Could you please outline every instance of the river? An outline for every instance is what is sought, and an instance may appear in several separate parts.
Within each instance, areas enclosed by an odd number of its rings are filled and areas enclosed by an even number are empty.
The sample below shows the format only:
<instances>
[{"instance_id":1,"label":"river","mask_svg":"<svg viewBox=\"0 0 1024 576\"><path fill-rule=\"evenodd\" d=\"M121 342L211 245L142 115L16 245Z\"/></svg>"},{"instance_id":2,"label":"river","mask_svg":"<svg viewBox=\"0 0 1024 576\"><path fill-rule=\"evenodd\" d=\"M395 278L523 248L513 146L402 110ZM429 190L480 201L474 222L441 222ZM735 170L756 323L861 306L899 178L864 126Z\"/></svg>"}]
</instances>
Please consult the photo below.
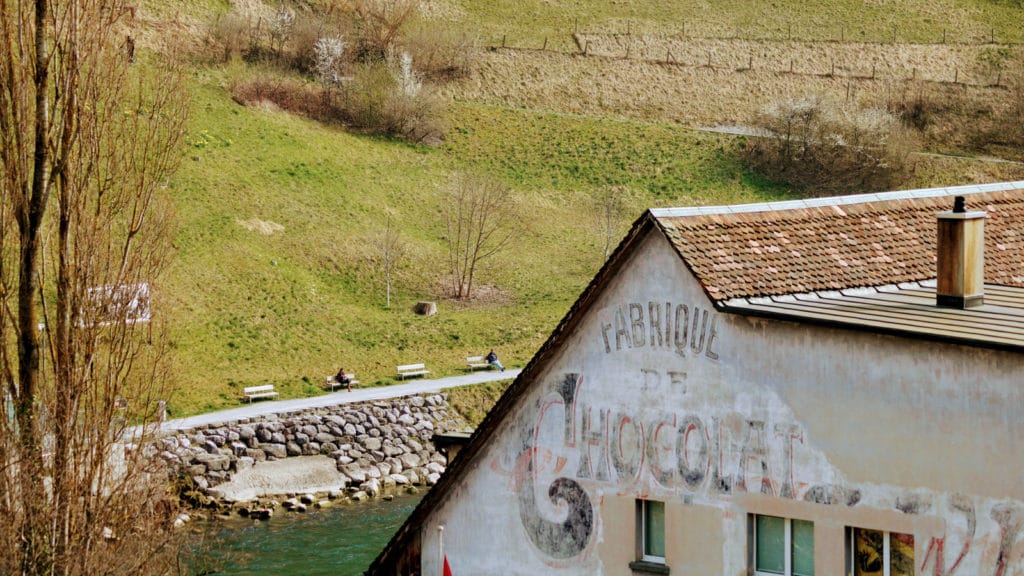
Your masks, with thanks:
<instances>
[{"instance_id":1,"label":"river","mask_svg":"<svg viewBox=\"0 0 1024 576\"><path fill-rule=\"evenodd\" d=\"M376 500L364 503L348 504L305 514L289 513L279 510L277 515L269 521L259 522L255 521L212 523L196 529L203 541L195 557L189 561L193 574L244 576L311 576L320 575L343 576L362 574L383 548L422 498L421 495L400 496L391 501Z\"/></svg>"}]
</instances>

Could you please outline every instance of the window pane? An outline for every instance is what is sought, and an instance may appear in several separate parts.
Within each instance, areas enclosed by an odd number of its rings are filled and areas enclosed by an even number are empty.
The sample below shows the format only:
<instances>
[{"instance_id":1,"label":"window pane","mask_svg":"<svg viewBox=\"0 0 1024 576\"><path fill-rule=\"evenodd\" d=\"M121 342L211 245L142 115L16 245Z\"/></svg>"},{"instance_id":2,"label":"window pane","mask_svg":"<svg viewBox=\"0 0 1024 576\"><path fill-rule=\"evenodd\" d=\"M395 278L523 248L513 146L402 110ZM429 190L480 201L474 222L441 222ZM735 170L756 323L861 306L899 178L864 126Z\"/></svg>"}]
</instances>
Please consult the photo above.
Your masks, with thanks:
<instances>
[{"instance_id":1,"label":"window pane","mask_svg":"<svg viewBox=\"0 0 1024 576\"><path fill-rule=\"evenodd\" d=\"M644 531L645 536L644 549L644 554L648 556L665 557L665 537L664 514L664 503L660 502L644 501L645 513L644 518L645 522Z\"/></svg>"},{"instance_id":2,"label":"window pane","mask_svg":"<svg viewBox=\"0 0 1024 576\"><path fill-rule=\"evenodd\" d=\"M814 576L814 535L813 523L808 521L792 520L792 543L793 547L792 556L792 568L794 576Z\"/></svg>"},{"instance_id":3,"label":"window pane","mask_svg":"<svg viewBox=\"0 0 1024 576\"><path fill-rule=\"evenodd\" d=\"M890 576L914 576L914 537L910 534L906 534L890 533Z\"/></svg>"},{"instance_id":4,"label":"window pane","mask_svg":"<svg viewBox=\"0 0 1024 576\"><path fill-rule=\"evenodd\" d=\"M884 561L883 531L869 530L855 528L854 535L853 559L854 563L854 576L883 576Z\"/></svg>"},{"instance_id":5,"label":"window pane","mask_svg":"<svg viewBox=\"0 0 1024 576\"><path fill-rule=\"evenodd\" d=\"M756 571L780 574L785 574L785 522L782 518L758 515L756 519L756 552L755 567Z\"/></svg>"}]
</instances>

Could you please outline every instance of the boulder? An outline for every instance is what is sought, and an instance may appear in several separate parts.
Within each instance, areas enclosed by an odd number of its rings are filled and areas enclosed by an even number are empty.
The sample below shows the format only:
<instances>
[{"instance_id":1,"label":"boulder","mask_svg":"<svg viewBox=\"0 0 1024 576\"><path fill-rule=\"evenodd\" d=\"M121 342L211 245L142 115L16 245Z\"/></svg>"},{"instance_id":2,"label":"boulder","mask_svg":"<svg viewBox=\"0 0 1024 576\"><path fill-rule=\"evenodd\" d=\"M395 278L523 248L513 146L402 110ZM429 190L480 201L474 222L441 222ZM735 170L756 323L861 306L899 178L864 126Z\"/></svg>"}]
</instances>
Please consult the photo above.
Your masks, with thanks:
<instances>
[{"instance_id":1,"label":"boulder","mask_svg":"<svg viewBox=\"0 0 1024 576\"><path fill-rule=\"evenodd\" d=\"M419 301L413 307L414 314L431 317L437 313L437 306L435 302L425 301Z\"/></svg>"},{"instance_id":2,"label":"boulder","mask_svg":"<svg viewBox=\"0 0 1024 576\"><path fill-rule=\"evenodd\" d=\"M276 458L285 458L289 455L286 446L281 443L271 443L262 445L262 449L266 456Z\"/></svg>"},{"instance_id":3,"label":"boulder","mask_svg":"<svg viewBox=\"0 0 1024 576\"><path fill-rule=\"evenodd\" d=\"M371 498L375 498L379 496L381 491L381 482L374 477L359 485L360 490L367 493Z\"/></svg>"},{"instance_id":4,"label":"boulder","mask_svg":"<svg viewBox=\"0 0 1024 576\"><path fill-rule=\"evenodd\" d=\"M421 465L421 461L420 457L415 454L407 453L408 454L403 454L398 457L399 461L402 463L403 467L407 469L411 468L415 468Z\"/></svg>"},{"instance_id":5,"label":"boulder","mask_svg":"<svg viewBox=\"0 0 1024 576\"><path fill-rule=\"evenodd\" d=\"M232 460L227 456L219 454L210 454L206 455L196 456L195 461L205 465L208 471L224 471L229 469Z\"/></svg>"}]
</instances>

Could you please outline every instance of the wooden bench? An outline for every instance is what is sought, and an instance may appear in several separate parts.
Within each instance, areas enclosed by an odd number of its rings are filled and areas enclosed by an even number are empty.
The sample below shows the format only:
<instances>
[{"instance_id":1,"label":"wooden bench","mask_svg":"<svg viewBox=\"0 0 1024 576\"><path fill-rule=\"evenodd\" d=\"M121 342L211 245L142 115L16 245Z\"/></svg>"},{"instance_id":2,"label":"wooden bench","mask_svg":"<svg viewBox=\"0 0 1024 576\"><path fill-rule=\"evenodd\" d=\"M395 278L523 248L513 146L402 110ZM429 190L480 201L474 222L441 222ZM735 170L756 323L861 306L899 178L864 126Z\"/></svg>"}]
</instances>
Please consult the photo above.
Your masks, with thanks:
<instances>
[{"instance_id":1,"label":"wooden bench","mask_svg":"<svg viewBox=\"0 0 1024 576\"><path fill-rule=\"evenodd\" d=\"M361 384L355 377L355 373L346 373L350 380L349 384L343 384L338 381L336 375L331 375L326 377L325 387L331 391L340 386L347 386L348 388L357 387Z\"/></svg>"},{"instance_id":2,"label":"wooden bench","mask_svg":"<svg viewBox=\"0 0 1024 576\"><path fill-rule=\"evenodd\" d=\"M278 392L274 390L274 384L267 384L265 385L246 387L243 390L243 397L251 403L254 398L270 397L278 396Z\"/></svg>"},{"instance_id":3,"label":"wooden bench","mask_svg":"<svg viewBox=\"0 0 1024 576\"><path fill-rule=\"evenodd\" d=\"M489 368L490 364L486 361L485 356L472 356L466 358L467 365L467 369L472 370Z\"/></svg>"},{"instance_id":4,"label":"wooden bench","mask_svg":"<svg viewBox=\"0 0 1024 576\"><path fill-rule=\"evenodd\" d=\"M421 363L416 364L404 365L397 366L397 375L400 379L404 379L405 377L422 376L430 373L430 371L425 368L425 364Z\"/></svg>"}]
</instances>

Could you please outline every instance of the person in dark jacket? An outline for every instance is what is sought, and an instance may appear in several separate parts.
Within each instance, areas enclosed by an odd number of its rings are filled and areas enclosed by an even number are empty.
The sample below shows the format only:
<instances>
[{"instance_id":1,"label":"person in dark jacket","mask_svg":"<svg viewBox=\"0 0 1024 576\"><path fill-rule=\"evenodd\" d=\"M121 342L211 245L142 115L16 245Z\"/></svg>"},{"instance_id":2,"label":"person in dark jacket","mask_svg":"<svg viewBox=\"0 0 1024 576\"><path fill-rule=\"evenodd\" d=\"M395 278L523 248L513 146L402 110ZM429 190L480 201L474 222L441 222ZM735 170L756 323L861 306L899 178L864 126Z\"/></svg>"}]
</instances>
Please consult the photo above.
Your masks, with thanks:
<instances>
[{"instance_id":1,"label":"person in dark jacket","mask_svg":"<svg viewBox=\"0 0 1024 576\"><path fill-rule=\"evenodd\" d=\"M492 348L491 351L486 355L486 359L487 363L498 368L500 371L504 371L505 369L499 361L497 355Z\"/></svg>"}]
</instances>

